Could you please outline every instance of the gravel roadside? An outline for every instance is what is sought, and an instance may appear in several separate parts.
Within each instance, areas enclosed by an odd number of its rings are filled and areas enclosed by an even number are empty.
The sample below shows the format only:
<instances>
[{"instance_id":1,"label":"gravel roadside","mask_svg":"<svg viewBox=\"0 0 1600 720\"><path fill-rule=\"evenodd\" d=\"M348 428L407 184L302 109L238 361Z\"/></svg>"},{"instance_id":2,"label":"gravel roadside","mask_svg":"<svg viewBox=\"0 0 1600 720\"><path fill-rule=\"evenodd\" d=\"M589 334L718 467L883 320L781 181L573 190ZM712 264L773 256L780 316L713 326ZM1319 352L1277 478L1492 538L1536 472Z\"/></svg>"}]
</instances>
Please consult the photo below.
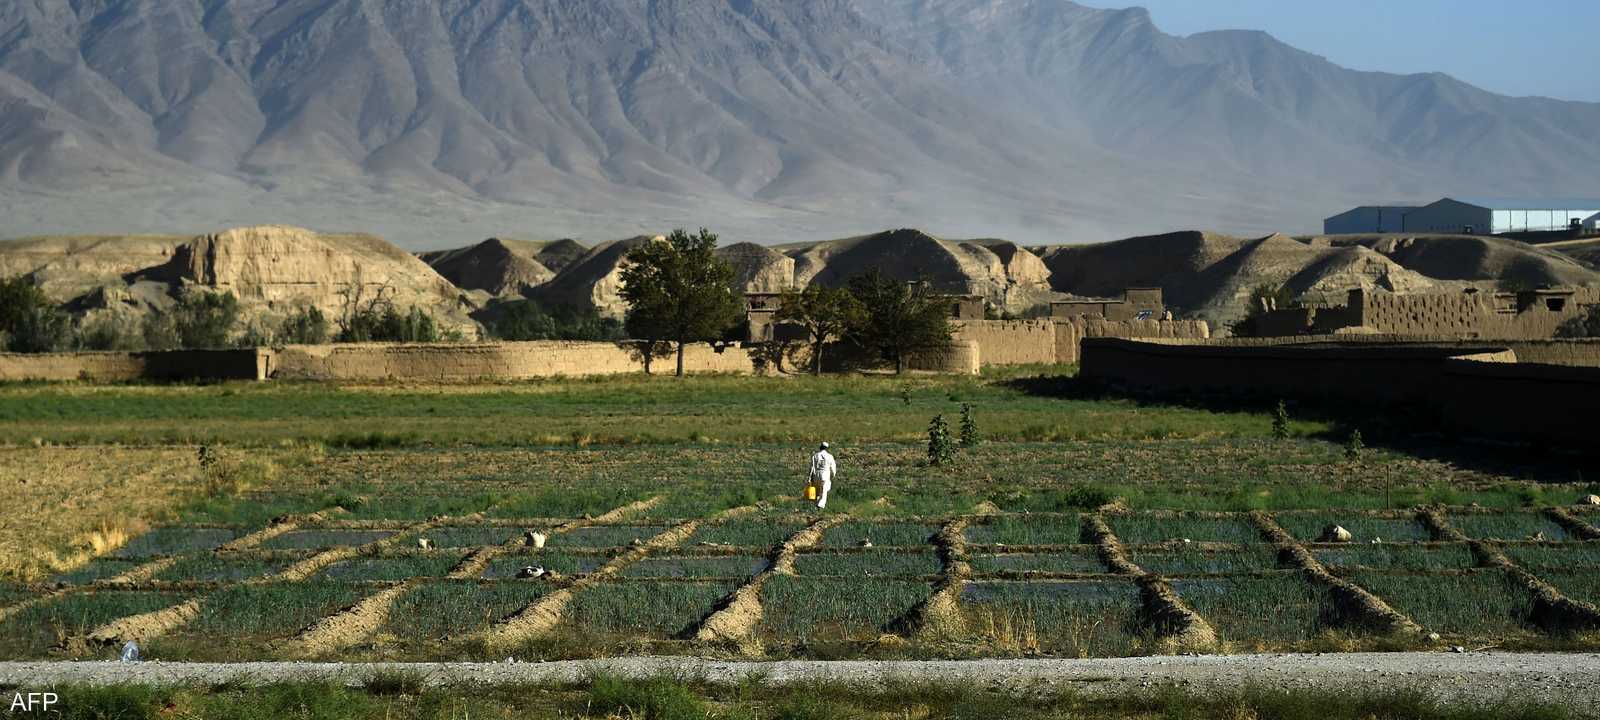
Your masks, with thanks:
<instances>
[{"instance_id":1,"label":"gravel roadside","mask_svg":"<svg viewBox=\"0 0 1600 720\"><path fill-rule=\"evenodd\" d=\"M58 684L208 684L229 681L252 683L329 680L358 684L379 670L415 671L433 685L573 683L600 672L632 677L673 676L728 684L755 678L774 686L824 680L849 682L872 688L896 680L976 683L993 688L1019 692L1046 692L1067 688L1091 696L1123 695L1154 688L1174 687L1193 692L1225 690L1245 685L1286 689L1372 690L1422 687L1450 700L1497 700L1508 696L1591 708L1600 703L1600 654L1475 653L1386 653L1165 656L1086 660L1040 659L949 661L815 661L729 662L681 657L636 657L544 663L316 663L270 662L225 664L154 662L0 662L0 685L39 690Z\"/></svg>"}]
</instances>

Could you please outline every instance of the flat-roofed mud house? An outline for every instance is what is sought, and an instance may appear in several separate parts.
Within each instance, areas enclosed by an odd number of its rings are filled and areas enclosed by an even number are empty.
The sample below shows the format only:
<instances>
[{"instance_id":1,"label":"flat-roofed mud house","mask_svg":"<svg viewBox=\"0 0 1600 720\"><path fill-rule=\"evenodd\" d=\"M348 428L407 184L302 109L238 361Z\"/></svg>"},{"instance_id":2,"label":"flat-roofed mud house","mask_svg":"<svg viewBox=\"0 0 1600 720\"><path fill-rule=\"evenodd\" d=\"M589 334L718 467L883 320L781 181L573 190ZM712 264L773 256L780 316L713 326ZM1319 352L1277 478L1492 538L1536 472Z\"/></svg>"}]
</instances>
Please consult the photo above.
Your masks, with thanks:
<instances>
[{"instance_id":1,"label":"flat-roofed mud house","mask_svg":"<svg viewBox=\"0 0 1600 720\"><path fill-rule=\"evenodd\" d=\"M1077 298L1051 301L1051 318L1062 319L1081 317L1091 317L1114 321L1168 319L1164 302L1162 288L1126 288L1121 299L1087 298Z\"/></svg>"}]
</instances>

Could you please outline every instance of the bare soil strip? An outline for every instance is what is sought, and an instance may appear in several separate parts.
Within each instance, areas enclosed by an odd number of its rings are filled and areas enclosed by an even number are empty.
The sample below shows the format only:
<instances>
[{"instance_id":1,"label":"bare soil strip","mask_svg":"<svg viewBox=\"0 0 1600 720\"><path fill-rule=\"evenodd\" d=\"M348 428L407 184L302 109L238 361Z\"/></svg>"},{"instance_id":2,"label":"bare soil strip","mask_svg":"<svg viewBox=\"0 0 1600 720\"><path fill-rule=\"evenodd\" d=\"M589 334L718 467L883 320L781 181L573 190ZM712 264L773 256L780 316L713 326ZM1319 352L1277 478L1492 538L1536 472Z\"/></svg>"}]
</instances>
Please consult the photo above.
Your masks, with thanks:
<instances>
[{"instance_id":1,"label":"bare soil strip","mask_svg":"<svg viewBox=\"0 0 1600 720\"><path fill-rule=\"evenodd\" d=\"M1143 622L1157 634L1170 651L1200 651L1216 647L1218 640L1216 633L1209 623L1189 606L1163 577L1145 571L1129 559L1121 543L1100 513L1084 515L1083 528L1084 541L1096 544L1100 558L1107 568L1120 575L1133 577L1141 592Z\"/></svg>"},{"instance_id":2,"label":"bare soil strip","mask_svg":"<svg viewBox=\"0 0 1600 720\"><path fill-rule=\"evenodd\" d=\"M1314 582L1328 589L1338 609L1341 622L1384 634L1416 634L1422 631L1417 623L1365 589L1347 580L1333 575L1286 530L1267 513L1255 511L1250 517L1266 539L1278 549L1281 563L1298 567Z\"/></svg>"},{"instance_id":3,"label":"bare soil strip","mask_svg":"<svg viewBox=\"0 0 1600 720\"><path fill-rule=\"evenodd\" d=\"M1600 629L1600 609L1589 603L1575 600L1564 595L1560 590L1515 564L1495 546L1472 539L1450 524L1442 512L1434 508L1424 508L1417 513L1418 518L1436 537L1467 542L1479 564L1484 567L1500 569L1523 585L1531 593L1533 601L1533 620L1548 631L1567 632Z\"/></svg>"},{"instance_id":4,"label":"bare soil strip","mask_svg":"<svg viewBox=\"0 0 1600 720\"><path fill-rule=\"evenodd\" d=\"M412 578L397 586L380 591L333 615L321 619L288 642L288 650L302 655L311 656L339 651L361 642L372 636L386 621L398 600L424 582L426 578ZM518 533L499 545L476 548L462 558L448 575L446 579L463 580L479 577L495 558L522 542L522 535ZM661 495L647 500L628 504L607 512L599 518L574 520L545 531L549 536L557 536L575 529L625 517L652 507L663 499Z\"/></svg>"},{"instance_id":5,"label":"bare soil strip","mask_svg":"<svg viewBox=\"0 0 1600 720\"><path fill-rule=\"evenodd\" d=\"M238 538L217 548L217 552L231 552L256 548L267 541L297 529L306 524L313 524L326 520L329 516L343 513L342 508L329 511L323 511L302 516L287 516L275 519L265 528Z\"/></svg>"},{"instance_id":6,"label":"bare soil strip","mask_svg":"<svg viewBox=\"0 0 1600 720\"><path fill-rule=\"evenodd\" d=\"M713 612L704 619L695 633L695 638L702 642L730 645L747 654L757 654L762 649L755 632L763 617L764 611L760 598L763 587L770 578L779 575L794 575L796 551L818 545L826 530L847 520L847 515L839 514L815 521L771 549L768 568L753 577L717 603Z\"/></svg>"},{"instance_id":7,"label":"bare soil strip","mask_svg":"<svg viewBox=\"0 0 1600 720\"><path fill-rule=\"evenodd\" d=\"M939 683L979 685L1017 694L1072 693L1101 698L1175 690L1190 693L1229 693L1245 686L1275 689L1353 692L1424 690L1452 702L1495 702L1511 693L1530 700L1555 703L1587 713L1600 702L1600 654L1475 652L1471 653L1392 652L1382 653L1155 656L1103 659L1033 659L941 661L809 661L733 662L684 657L637 657L540 663L341 663L271 662L234 664L79 662L0 662L0 685L24 688L47 688L68 684L111 685L207 686L222 683L261 684L322 681L359 685L381 673L413 673L428 687L572 685L601 674L638 679L688 678L722 687L754 682L783 687L839 682L870 691L894 684Z\"/></svg>"},{"instance_id":8,"label":"bare soil strip","mask_svg":"<svg viewBox=\"0 0 1600 720\"><path fill-rule=\"evenodd\" d=\"M1600 529L1573 514L1564 508L1553 507L1545 509L1545 514L1573 536L1585 540L1595 540L1600 539Z\"/></svg>"},{"instance_id":9,"label":"bare soil strip","mask_svg":"<svg viewBox=\"0 0 1600 720\"><path fill-rule=\"evenodd\" d=\"M911 636L923 641L940 641L961 639L966 635L966 621L961 611L960 600L967 583L975 576L968 558L965 533L972 519L965 517L946 522L932 538L943 568L929 597L920 603L908 613L905 620L896 624L906 629Z\"/></svg>"},{"instance_id":10,"label":"bare soil strip","mask_svg":"<svg viewBox=\"0 0 1600 720\"><path fill-rule=\"evenodd\" d=\"M512 649L525 642L545 635L558 626L567 607L577 592L618 575L629 566L656 551L675 547L694 534L701 524L712 519L698 519L687 521L664 531L630 548L593 572L575 579L564 587L546 594L486 630L480 638L487 649L497 654ZM725 519L750 513L758 509L752 505L723 511L712 517L716 519Z\"/></svg>"}]
</instances>

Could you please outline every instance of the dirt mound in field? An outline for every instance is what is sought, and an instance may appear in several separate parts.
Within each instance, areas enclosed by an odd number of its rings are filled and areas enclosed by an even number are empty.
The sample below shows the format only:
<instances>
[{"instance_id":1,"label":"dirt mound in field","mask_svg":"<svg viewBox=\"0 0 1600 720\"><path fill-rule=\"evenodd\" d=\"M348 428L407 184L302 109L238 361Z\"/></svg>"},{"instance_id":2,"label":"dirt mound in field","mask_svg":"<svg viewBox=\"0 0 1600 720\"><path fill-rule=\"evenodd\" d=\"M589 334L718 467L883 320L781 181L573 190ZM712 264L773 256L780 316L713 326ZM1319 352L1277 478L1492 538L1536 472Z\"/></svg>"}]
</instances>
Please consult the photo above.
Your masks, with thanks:
<instances>
[{"instance_id":1,"label":"dirt mound in field","mask_svg":"<svg viewBox=\"0 0 1600 720\"><path fill-rule=\"evenodd\" d=\"M876 269L891 277L907 280L927 279L941 292L980 295L996 307L1018 313L1033 309L1051 297L1047 268L1027 250L1006 241L956 241L941 239L916 229L900 229L862 236L800 246L790 251L795 263L795 279L798 286L816 283L832 286L843 285L852 277L869 269Z\"/></svg>"},{"instance_id":2,"label":"dirt mound in field","mask_svg":"<svg viewBox=\"0 0 1600 720\"><path fill-rule=\"evenodd\" d=\"M737 292L752 293L776 293L792 287L794 283L795 260L773 249L752 243L744 242L721 247L716 252L717 256L731 265L735 274L734 286Z\"/></svg>"},{"instance_id":3,"label":"dirt mound in field","mask_svg":"<svg viewBox=\"0 0 1600 720\"><path fill-rule=\"evenodd\" d=\"M517 297L554 277L555 273L538 261L534 253L521 244L492 237L474 246L449 250L419 253L418 257L458 288L465 290L481 290L498 297Z\"/></svg>"}]
</instances>

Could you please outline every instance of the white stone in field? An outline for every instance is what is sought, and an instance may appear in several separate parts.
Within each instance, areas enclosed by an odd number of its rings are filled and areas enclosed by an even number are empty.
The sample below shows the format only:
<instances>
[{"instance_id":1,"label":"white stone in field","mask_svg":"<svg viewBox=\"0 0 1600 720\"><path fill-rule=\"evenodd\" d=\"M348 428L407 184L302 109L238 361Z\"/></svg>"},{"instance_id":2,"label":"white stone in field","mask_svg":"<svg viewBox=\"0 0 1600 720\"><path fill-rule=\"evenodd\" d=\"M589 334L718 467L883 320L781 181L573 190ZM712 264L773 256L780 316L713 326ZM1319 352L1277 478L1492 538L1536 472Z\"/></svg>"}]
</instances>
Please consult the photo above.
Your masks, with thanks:
<instances>
[{"instance_id":1,"label":"white stone in field","mask_svg":"<svg viewBox=\"0 0 1600 720\"><path fill-rule=\"evenodd\" d=\"M545 533L528 531L524 535L525 545L539 549L544 547L548 537Z\"/></svg>"},{"instance_id":2,"label":"white stone in field","mask_svg":"<svg viewBox=\"0 0 1600 720\"><path fill-rule=\"evenodd\" d=\"M418 545L420 549L428 550L432 548L432 543L430 539L426 538L418 538Z\"/></svg>"},{"instance_id":3,"label":"white stone in field","mask_svg":"<svg viewBox=\"0 0 1600 720\"><path fill-rule=\"evenodd\" d=\"M1333 542L1344 543L1349 542L1353 539L1353 535L1347 530L1341 526L1337 525L1330 525L1325 527L1318 539L1319 542Z\"/></svg>"},{"instance_id":4,"label":"white stone in field","mask_svg":"<svg viewBox=\"0 0 1600 720\"><path fill-rule=\"evenodd\" d=\"M1600 495L1588 494L1579 504L1595 506L1596 505L1600 505Z\"/></svg>"}]
</instances>

